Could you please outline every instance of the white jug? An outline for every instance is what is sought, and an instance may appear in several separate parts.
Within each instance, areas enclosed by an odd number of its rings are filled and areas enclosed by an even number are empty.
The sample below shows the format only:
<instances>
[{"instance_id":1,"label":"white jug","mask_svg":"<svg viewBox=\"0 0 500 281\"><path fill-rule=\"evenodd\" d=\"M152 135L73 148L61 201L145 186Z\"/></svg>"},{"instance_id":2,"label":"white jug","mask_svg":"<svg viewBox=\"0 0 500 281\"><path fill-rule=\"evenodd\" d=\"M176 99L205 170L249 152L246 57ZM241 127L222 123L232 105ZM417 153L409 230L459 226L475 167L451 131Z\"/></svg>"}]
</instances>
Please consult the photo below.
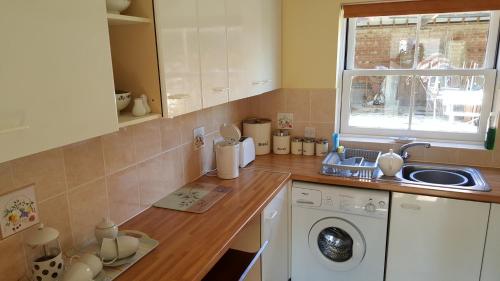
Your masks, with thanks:
<instances>
[{"instance_id":1,"label":"white jug","mask_svg":"<svg viewBox=\"0 0 500 281\"><path fill-rule=\"evenodd\" d=\"M389 153L382 154L379 158L378 164L380 169L381 169L385 176L389 176L392 177L396 175L400 170L402 167L404 162L401 156L395 153L390 148Z\"/></svg>"}]
</instances>

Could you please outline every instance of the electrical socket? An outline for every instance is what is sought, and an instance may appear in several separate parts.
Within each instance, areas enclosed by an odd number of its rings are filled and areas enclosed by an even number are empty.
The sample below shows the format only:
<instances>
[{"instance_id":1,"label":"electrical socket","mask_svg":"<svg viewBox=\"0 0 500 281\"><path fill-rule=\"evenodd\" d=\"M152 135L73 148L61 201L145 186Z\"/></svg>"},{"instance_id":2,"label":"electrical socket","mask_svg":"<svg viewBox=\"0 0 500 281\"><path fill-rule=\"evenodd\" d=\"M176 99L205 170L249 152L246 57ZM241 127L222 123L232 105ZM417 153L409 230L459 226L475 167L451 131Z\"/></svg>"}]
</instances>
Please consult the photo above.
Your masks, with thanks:
<instances>
[{"instance_id":1,"label":"electrical socket","mask_svg":"<svg viewBox=\"0 0 500 281\"><path fill-rule=\"evenodd\" d=\"M310 138L315 138L316 136L316 131L315 127L305 127L304 132L304 136Z\"/></svg>"},{"instance_id":2,"label":"electrical socket","mask_svg":"<svg viewBox=\"0 0 500 281\"><path fill-rule=\"evenodd\" d=\"M203 127L198 127L193 130L193 146L194 150L198 150L204 147L205 143L205 128Z\"/></svg>"}]
</instances>

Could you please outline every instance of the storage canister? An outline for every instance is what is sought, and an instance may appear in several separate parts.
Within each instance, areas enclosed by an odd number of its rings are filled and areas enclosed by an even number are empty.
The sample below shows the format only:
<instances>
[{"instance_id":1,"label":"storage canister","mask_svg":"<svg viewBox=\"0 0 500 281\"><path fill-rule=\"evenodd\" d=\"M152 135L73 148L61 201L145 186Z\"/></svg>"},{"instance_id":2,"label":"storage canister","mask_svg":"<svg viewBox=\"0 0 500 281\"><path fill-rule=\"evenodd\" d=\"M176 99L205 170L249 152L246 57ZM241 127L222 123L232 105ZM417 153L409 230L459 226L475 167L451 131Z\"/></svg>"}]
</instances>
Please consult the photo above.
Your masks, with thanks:
<instances>
[{"instance_id":1,"label":"storage canister","mask_svg":"<svg viewBox=\"0 0 500 281\"><path fill-rule=\"evenodd\" d=\"M252 137L254 141L256 155L260 155L269 154L271 151L271 120L267 119L254 118L248 119L243 121L243 135L247 137Z\"/></svg>"},{"instance_id":2,"label":"storage canister","mask_svg":"<svg viewBox=\"0 0 500 281\"><path fill-rule=\"evenodd\" d=\"M273 135L273 153L276 154L289 154L290 152L290 136L287 130L276 130Z\"/></svg>"},{"instance_id":3,"label":"storage canister","mask_svg":"<svg viewBox=\"0 0 500 281\"><path fill-rule=\"evenodd\" d=\"M315 139L313 138L304 138L303 143L303 155L310 156L316 155L315 154Z\"/></svg>"},{"instance_id":4,"label":"storage canister","mask_svg":"<svg viewBox=\"0 0 500 281\"><path fill-rule=\"evenodd\" d=\"M316 156L326 156L326 155L328 152L328 140L326 139L317 139L316 142Z\"/></svg>"},{"instance_id":5,"label":"storage canister","mask_svg":"<svg viewBox=\"0 0 500 281\"><path fill-rule=\"evenodd\" d=\"M291 153L295 155L302 155L303 143L303 139L300 137L293 137L291 140Z\"/></svg>"}]
</instances>

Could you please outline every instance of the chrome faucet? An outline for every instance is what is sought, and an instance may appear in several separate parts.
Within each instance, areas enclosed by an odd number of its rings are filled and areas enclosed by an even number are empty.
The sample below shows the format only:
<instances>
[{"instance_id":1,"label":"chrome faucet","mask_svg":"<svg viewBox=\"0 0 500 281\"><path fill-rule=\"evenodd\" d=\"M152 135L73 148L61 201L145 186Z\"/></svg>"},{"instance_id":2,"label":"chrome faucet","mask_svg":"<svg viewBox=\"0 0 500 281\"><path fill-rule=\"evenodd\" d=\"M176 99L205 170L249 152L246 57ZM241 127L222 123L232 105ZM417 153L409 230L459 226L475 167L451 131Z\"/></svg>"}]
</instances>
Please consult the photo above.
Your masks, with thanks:
<instances>
[{"instance_id":1,"label":"chrome faucet","mask_svg":"<svg viewBox=\"0 0 500 281\"><path fill-rule=\"evenodd\" d=\"M403 159L405 163L409 158L410 156L406 150L414 146L423 146L426 148L430 148L431 146L431 144L427 142L414 142L406 144L405 144L400 147L399 154Z\"/></svg>"}]
</instances>

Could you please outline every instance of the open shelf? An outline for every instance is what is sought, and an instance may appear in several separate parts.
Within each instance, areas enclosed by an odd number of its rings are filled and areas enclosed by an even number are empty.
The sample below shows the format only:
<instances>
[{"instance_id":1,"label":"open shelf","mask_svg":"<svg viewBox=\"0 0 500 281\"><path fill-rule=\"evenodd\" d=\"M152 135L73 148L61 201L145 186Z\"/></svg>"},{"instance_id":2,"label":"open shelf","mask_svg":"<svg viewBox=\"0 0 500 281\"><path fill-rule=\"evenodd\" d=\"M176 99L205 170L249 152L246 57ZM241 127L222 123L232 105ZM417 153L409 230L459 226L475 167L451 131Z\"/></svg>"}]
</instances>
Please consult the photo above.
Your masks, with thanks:
<instances>
[{"instance_id":1,"label":"open shelf","mask_svg":"<svg viewBox=\"0 0 500 281\"><path fill-rule=\"evenodd\" d=\"M121 25L138 24L149 23L153 22L150 19L142 17L131 16L127 15L115 14L108 13L107 16L108 21L108 25Z\"/></svg>"},{"instance_id":2,"label":"open shelf","mask_svg":"<svg viewBox=\"0 0 500 281\"><path fill-rule=\"evenodd\" d=\"M249 265L252 261L256 253L250 253L233 249L229 249L224 255L210 271L201 281L211 281L234 280L239 280Z\"/></svg>"},{"instance_id":3,"label":"open shelf","mask_svg":"<svg viewBox=\"0 0 500 281\"><path fill-rule=\"evenodd\" d=\"M133 116L131 112L123 112L119 114L118 118L119 124L119 128L137 124L148 121L161 118L161 114L155 113L150 113L143 116L138 116L140 117Z\"/></svg>"}]
</instances>

